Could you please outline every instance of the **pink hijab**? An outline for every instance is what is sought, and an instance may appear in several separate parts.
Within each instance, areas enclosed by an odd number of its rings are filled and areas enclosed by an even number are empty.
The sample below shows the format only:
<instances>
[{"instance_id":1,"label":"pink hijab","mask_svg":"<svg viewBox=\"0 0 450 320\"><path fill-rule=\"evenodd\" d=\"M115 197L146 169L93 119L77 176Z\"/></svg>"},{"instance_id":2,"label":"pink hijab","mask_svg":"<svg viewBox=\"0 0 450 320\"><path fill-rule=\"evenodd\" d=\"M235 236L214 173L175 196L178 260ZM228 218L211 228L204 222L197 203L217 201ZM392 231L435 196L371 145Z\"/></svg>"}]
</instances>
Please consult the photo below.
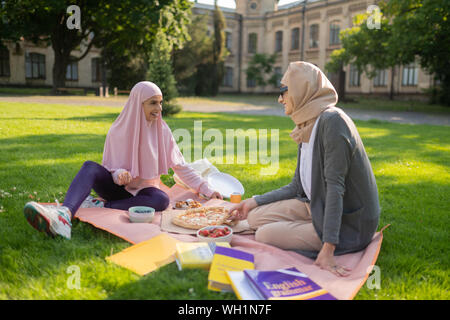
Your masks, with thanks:
<instances>
[{"instance_id":1,"label":"pink hijab","mask_svg":"<svg viewBox=\"0 0 450 320\"><path fill-rule=\"evenodd\" d=\"M125 169L130 172L133 178L152 179L164 174L168 174L168 169L176 165L185 163L184 158L177 145L170 129L160 115L156 120L149 122L146 120L142 105L144 101L156 95L162 95L160 88L152 82L143 81L136 84L132 89L125 106L118 117L112 125L107 135L104 148L102 165L110 171L115 171L119 169Z\"/></svg>"}]
</instances>

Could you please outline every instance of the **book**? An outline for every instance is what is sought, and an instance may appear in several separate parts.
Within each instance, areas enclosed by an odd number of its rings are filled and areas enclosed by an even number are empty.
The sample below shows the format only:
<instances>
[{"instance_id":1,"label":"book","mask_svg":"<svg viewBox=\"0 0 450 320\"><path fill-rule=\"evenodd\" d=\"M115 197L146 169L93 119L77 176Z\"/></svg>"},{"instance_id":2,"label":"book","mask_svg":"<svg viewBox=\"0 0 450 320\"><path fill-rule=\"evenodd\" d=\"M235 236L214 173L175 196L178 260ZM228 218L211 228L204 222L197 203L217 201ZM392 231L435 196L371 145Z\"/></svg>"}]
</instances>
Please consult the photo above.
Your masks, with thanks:
<instances>
[{"instance_id":1,"label":"book","mask_svg":"<svg viewBox=\"0 0 450 320\"><path fill-rule=\"evenodd\" d=\"M107 260L129 269L140 275L144 275L155 270L164 265L173 262L175 258L176 246L177 240L165 233L161 233L161 234L150 239L129 247L116 254L106 257Z\"/></svg>"},{"instance_id":2,"label":"book","mask_svg":"<svg viewBox=\"0 0 450 320\"><path fill-rule=\"evenodd\" d=\"M261 297L256 293L246 277L243 271L226 271L227 275L229 279L233 290L239 300L261 300Z\"/></svg>"},{"instance_id":3,"label":"book","mask_svg":"<svg viewBox=\"0 0 450 320\"><path fill-rule=\"evenodd\" d=\"M217 246L212 261L208 278L208 289L218 291L227 291L232 292L231 283L225 271L241 271L245 269L254 269L254 257L252 254L236 249Z\"/></svg>"},{"instance_id":4,"label":"book","mask_svg":"<svg viewBox=\"0 0 450 320\"><path fill-rule=\"evenodd\" d=\"M241 275L232 274L227 276L233 284L233 288L237 296L243 298L252 295L253 299L264 300L336 300L336 298L312 280L305 274L294 268L282 269L269 271L249 270L244 270Z\"/></svg>"},{"instance_id":5,"label":"book","mask_svg":"<svg viewBox=\"0 0 450 320\"><path fill-rule=\"evenodd\" d=\"M184 268L198 268L209 269L212 261L216 246L229 247L231 245L227 242L178 242L176 245L176 255L175 260L179 270L181 271Z\"/></svg>"}]
</instances>

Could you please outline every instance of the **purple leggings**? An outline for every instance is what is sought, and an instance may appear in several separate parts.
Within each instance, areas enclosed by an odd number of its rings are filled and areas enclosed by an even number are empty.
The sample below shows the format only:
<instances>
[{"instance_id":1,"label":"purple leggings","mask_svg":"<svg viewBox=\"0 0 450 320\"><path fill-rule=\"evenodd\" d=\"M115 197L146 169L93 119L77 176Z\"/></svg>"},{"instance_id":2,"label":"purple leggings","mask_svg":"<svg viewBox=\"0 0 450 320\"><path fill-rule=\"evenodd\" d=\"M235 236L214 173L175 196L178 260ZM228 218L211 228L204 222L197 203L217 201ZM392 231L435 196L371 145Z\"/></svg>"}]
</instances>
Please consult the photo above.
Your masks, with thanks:
<instances>
[{"instance_id":1,"label":"purple leggings","mask_svg":"<svg viewBox=\"0 0 450 320\"><path fill-rule=\"evenodd\" d=\"M169 196L163 191L154 187L145 188L141 190L134 196L125 189L124 186L120 186L114 183L111 173L105 168L99 164L92 161L86 161L81 168L73 180L67 192L63 205L69 208L73 217L76 212L84 200L90 193L92 188L102 199L106 200L105 207L114 209L127 210L133 206L148 206L153 208L157 211L162 211L166 209L169 204Z\"/></svg>"}]
</instances>

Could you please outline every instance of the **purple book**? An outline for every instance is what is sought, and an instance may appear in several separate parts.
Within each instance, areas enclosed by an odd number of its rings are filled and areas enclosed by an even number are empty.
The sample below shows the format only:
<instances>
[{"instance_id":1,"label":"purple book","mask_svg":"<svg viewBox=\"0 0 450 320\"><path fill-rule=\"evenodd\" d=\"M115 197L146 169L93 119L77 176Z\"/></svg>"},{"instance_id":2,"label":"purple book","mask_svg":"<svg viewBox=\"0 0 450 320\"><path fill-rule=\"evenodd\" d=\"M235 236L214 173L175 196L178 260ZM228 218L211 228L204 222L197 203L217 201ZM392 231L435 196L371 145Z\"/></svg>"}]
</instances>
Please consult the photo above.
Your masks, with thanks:
<instances>
[{"instance_id":1,"label":"purple book","mask_svg":"<svg viewBox=\"0 0 450 320\"><path fill-rule=\"evenodd\" d=\"M305 274L302 273L294 267L292 268L275 270L271 271L244 270L244 273L249 282L260 298L265 300L272 299L281 299L286 300L290 299L307 300L337 300L337 299L313 281Z\"/></svg>"}]
</instances>

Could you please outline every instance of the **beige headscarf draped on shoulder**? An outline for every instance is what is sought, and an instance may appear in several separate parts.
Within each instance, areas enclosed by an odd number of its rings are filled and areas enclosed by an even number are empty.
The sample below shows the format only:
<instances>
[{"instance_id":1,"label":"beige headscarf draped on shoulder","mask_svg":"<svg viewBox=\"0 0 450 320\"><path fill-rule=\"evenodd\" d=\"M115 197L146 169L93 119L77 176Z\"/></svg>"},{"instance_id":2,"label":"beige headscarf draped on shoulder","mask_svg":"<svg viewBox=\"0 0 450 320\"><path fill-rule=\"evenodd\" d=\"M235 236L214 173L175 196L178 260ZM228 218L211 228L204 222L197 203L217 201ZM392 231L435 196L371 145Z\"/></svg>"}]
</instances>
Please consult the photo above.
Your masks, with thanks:
<instances>
[{"instance_id":1,"label":"beige headscarf draped on shoulder","mask_svg":"<svg viewBox=\"0 0 450 320\"><path fill-rule=\"evenodd\" d=\"M291 105L292 111L289 115L296 125L290 136L299 144L303 142L308 142L315 122L318 117L323 111L337 103L338 97L335 89L331 83L321 70L313 64L301 61L291 62L281 81L282 85L288 86L288 99L287 103Z\"/></svg>"}]
</instances>

